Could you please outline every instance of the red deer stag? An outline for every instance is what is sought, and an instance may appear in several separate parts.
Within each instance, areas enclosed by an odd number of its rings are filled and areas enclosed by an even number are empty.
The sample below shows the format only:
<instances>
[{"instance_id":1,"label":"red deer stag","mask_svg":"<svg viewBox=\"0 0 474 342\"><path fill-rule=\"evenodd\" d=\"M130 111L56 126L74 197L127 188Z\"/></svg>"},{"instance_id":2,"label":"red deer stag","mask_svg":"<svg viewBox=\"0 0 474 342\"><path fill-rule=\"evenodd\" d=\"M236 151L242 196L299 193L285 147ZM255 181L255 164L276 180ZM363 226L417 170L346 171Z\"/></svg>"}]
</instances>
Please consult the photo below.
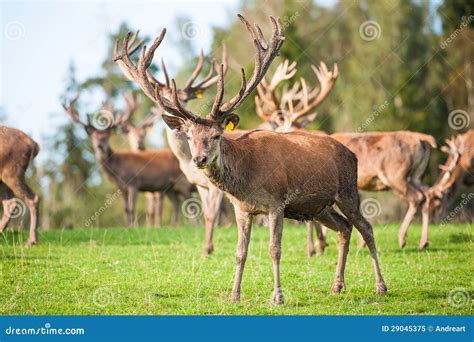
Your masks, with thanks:
<instances>
[{"instance_id":1,"label":"red deer stag","mask_svg":"<svg viewBox=\"0 0 474 342\"><path fill-rule=\"evenodd\" d=\"M380 271L372 229L359 210L359 198L356 185L357 173L357 159L351 151L331 138L305 132L281 133L258 131L250 132L234 140L226 138L222 133L228 124L237 125L239 117L233 112L255 88L266 72L282 46L284 38L281 22L272 18L272 39L267 42L258 26L253 27L239 14L251 37L256 51L254 71L248 81L242 68L241 72L242 82L239 93L223 104L224 90L224 66L220 67L218 77L218 90L210 112L205 119L184 108L179 100L175 82L173 79L171 100L164 97L152 86L145 70L150 64L152 55L143 53L138 64L140 68L134 70L146 95L169 113L163 115L164 122L172 129L181 132L187 136L193 161L212 183L227 193L235 209L238 229L237 264L231 301L240 300L241 283L250 237L253 215L267 214L269 218L270 234L269 253L273 261L274 287L271 303L283 305L283 296L281 288L279 270L283 222L284 217L302 220L319 220L339 233L340 243L337 270L332 290L338 293L344 286L344 271L353 223L361 231L370 249L376 276L376 293L383 294L387 290ZM337 205L348 219L336 212L332 204Z\"/></svg>"},{"instance_id":2,"label":"red deer stag","mask_svg":"<svg viewBox=\"0 0 474 342\"><path fill-rule=\"evenodd\" d=\"M132 121L132 116L140 104L140 99L130 91L123 94L126 104L126 109L119 120L122 132L124 133L127 138L130 149L135 152L146 150L145 144L146 138L149 130L151 130L155 123L161 116L161 111L153 107L150 114L138 124L134 124ZM154 225L158 227L162 226L163 200L164 200L163 195L159 192L146 192L145 194L147 203L146 218L146 223L149 227ZM174 211L172 216L171 225L176 225L178 221L178 216L179 212ZM171 195L170 199L172 202L179 201L177 197ZM179 207L179 202L173 203L173 207L175 208Z\"/></svg>"},{"instance_id":3,"label":"red deer stag","mask_svg":"<svg viewBox=\"0 0 474 342\"><path fill-rule=\"evenodd\" d=\"M450 204L462 185L470 187L474 185L474 128L465 133L457 135L456 137L446 140L448 146L444 146L440 149L444 152L448 154L448 158L445 163L441 168L442 172L429 191L430 201L430 211L432 215L439 216Z\"/></svg>"},{"instance_id":4,"label":"red deer stag","mask_svg":"<svg viewBox=\"0 0 474 342\"><path fill-rule=\"evenodd\" d=\"M422 216L422 235L419 245L420 250L428 246L429 202L426 191L427 187L422 183L422 179L428 165L431 149L436 147L435 139L429 135L416 132L404 131L394 132L340 133L331 134L331 137L346 145L358 157L358 189L365 191L381 191L391 189L410 205L401 226L399 233L399 247L405 247L408 228L417 211L421 206ZM302 121L303 118L315 119L314 115L310 118L312 112L328 94L337 78L338 73L336 64L332 73L322 62L320 68L312 67L321 85L319 89L308 90L305 79L301 78L301 91L298 84L289 91L283 93L281 97L284 110L271 114L272 107L265 104L271 101L271 97L266 94L271 93L271 89L264 92L256 101L259 106L258 111L261 117L270 119L276 116L284 116L279 120L272 120L272 126L283 127L287 131L303 128L310 120Z\"/></svg>"},{"instance_id":5,"label":"red deer stag","mask_svg":"<svg viewBox=\"0 0 474 342\"><path fill-rule=\"evenodd\" d=\"M215 187L193 163L188 142L183 134L172 130L166 125L166 132L169 145L174 154L179 161L179 165L189 182L196 185L201 201L205 224L205 243L204 254L207 255L213 252L213 231L217 221L223 197L222 191ZM130 32L125 37L119 54L119 45L116 41L114 53L114 60L127 78L138 83L145 93L149 97L156 91L167 98L171 98L171 89L170 82L165 64L163 60L161 62L165 80L161 82L156 79L148 69L152 62L156 50L164 38L167 29L164 29L149 48L142 50L142 64L135 65L130 57L138 47L133 44L136 34L130 40ZM217 82L217 69L215 60L211 61L209 72L201 81L196 81L204 67L204 56L202 50L197 66L186 83L185 87L177 91L177 95L184 107L190 100L200 97L202 93ZM227 70L227 55L225 45L222 52L222 60ZM235 135L239 133L230 132Z\"/></svg>"},{"instance_id":6,"label":"red deer stag","mask_svg":"<svg viewBox=\"0 0 474 342\"><path fill-rule=\"evenodd\" d=\"M20 210L15 195L27 206L30 213L30 222L29 237L27 241L27 246L31 246L37 243L37 234L39 210L39 197L31 189L27 184L25 180L25 174L29 166L32 162L39 152L39 145L31 138L23 132L14 128L4 126L0 126L0 195L4 209L2 218L0 222L0 233L3 233L9 222L15 210Z\"/></svg>"},{"instance_id":7,"label":"red deer stag","mask_svg":"<svg viewBox=\"0 0 474 342\"><path fill-rule=\"evenodd\" d=\"M112 133L120 123L115 118L111 110L105 110L100 113L104 116L96 120L106 124L99 128L95 127L89 117L86 123L82 122L75 106L77 98L63 106L75 123L82 125L91 140L96 157L101 167L111 182L117 185L124 199L126 223L128 227L136 225L135 216L135 205L138 192L161 192L176 197L180 195L187 197L191 195L192 186L186 179L179 168L179 164L169 148L153 151L142 151L138 152L126 151L114 151L109 144L109 140ZM179 206L173 210L180 211Z\"/></svg>"}]
</instances>

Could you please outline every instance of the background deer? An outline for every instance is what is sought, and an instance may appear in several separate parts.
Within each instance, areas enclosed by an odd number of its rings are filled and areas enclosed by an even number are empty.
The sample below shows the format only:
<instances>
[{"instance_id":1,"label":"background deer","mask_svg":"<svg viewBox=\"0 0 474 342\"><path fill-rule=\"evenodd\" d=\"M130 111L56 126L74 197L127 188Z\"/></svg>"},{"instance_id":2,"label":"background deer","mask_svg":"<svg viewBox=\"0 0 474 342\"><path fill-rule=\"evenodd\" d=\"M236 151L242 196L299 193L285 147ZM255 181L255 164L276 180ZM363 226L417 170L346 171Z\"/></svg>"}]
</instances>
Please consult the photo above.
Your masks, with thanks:
<instances>
[{"instance_id":1,"label":"background deer","mask_svg":"<svg viewBox=\"0 0 474 342\"><path fill-rule=\"evenodd\" d=\"M38 144L31 138L23 132L14 128L4 126L0 126L0 197L2 201L4 211L0 224L0 234L4 231L10 221L12 214L15 210L18 204L14 197L18 196L20 200L24 202L30 213L30 222L29 237L27 241L27 246L31 246L37 243L37 234L39 210L39 198L31 189L26 182L25 178L25 174L29 166L37 155L40 149Z\"/></svg>"},{"instance_id":2,"label":"background deer","mask_svg":"<svg viewBox=\"0 0 474 342\"><path fill-rule=\"evenodd\" d=\"M422 236L418 248L425 248L428 244L429 202L426 192L427 187L422 183L422 179L428 165L431 149L436 147L436 142L432 136L420 133L407 131L398 131L394 132L336 133L330 136L344 144L355 153L358 159L358 189L365 191L382 191L391 189L409 204L408 210L402 222L399 233L399 247L404 247L406 243L407 230L418 209L422 210ZM316 117L313 112L327 96L330 92L338 76L337 64L331 73L323 62L319 68L311 66L320 84L319 88L308 89L307 83L303 78L290 89L284 88L280 98L275 94L275 86L266 88L263 82L256 101L259 115L262 119L269 121L275 129L285 131L303 128ZM280 77L277 83L284 79ZM312 242L312 237L307 239Z\"/></svg>"},{"instance_id":3,"label":"background deer","mask_svg":"<svg viewBox=\"0 0 474 342\"><path fill-rule=\"evenodd\" d=\"M132 121L132 117L140 105L140 98L131 91L124 93L124 97L126 104L126 108L119 120L122 131L127 138L128 143L131 150L136 152L145 150L146 148L145 143L148 132L152 129L155 123L161 116L161 111L155 108L151 108L151 113L138 124L134 124ZM145 192L146 202L147 202L146 219L147 226L155 226L159 227L162 225L163 203L164 197L162 193L158 192ZM171 225L176 225L179 218L179 211L173 210ZM179 202L177 197L172 195L170 201L178 201L178 203L173 203L173 208L179 207Z\"/></svg>"},{"instance_id":4,"label":"background deer","mask_svg":"<svg viewBox=\"0 0 474 342\"><path fill-rule=\"evenodd\" d=\"M331 138L303 132L283 134L260 131L250 132L234 140L223 136L224 128L231 122L235 127L240 119L233 112L255 88L262 78L280 49L284 39L281 23L272 17L273 34L270 42L265 41L259 27L253 28L243 17L238 15L250 34L255 46L255 68L248 82L243 69L241 73L242 83L239 93L223 104L224 88L224 65L220 68L218 76L218 90L209 115L205 118L196 115L182 106L174 80L172 86L171 101L161 95L146 76L146 68L150 65L152 54L142 53L138 65L136 78L147 96L169 113L162 116L165 122L170 128L187 135L193 162L212 183L227 193L235 209L238 229L237 266L231 300L239 301L242 276L250 238L252 216L258 214L269 214L270 240L269 253L273 262L274 276L273 304L283 304L283 296L280 283L279 268L281 253L282 226L284 217L302 220L320 220L340 233L341 239L336 277L333 287L333 292L339 292L344 287L344 269L349 245L352 223L361 231L369 246L372 255L377 281L377 293L385 293L386 288L379 269L372 229L359 210L359 199L356 186L357 162L353 153ZM335 202L349 220L338 214L333 208ZM287 200L291 194L296 194L293 200Z\"/></svg>"},{"instance_id":5,"label":"background deer","mask_svg":"<svg viewBox=\"0 0 474 342\"><path fill-rule=\"evenodd\" d=\"M470 187L474 185L474 128L463 134L460 134L455 137L446 140L447 146L442 146L441 151L448 153L448 157L444 165L440 166L442 171L437 179L429 191L430 201L430 210L432 214L438 216L449 207L462 185Z\"/></svg>"},{"instance_id":6,"label":"background deer","mask_svg":"<svg viewBox=\"0 0 474 342\"><path fill-rule=\"evenodd\" d=\"M168 143L188 181L196 186L200 197L205 224L205 243L204 254L207 255L213 252L213 231L217 222L223 197L222 191L212 184L196 166L193 162L188 142L183 134L173 131L166 125L166 132ZM127 34L122 43L121 53L119 53L119 45L116 41L114 52L114 59L126 77L130 80L137 82L148 97L153 97L156 91L167 98L171 98L171 86L165 63L162 58L161 64L164 75L164 82L158 81L149 70L155 51L161 43L166 33L166 28L161 33L154 41L149 49L143 48L140 60L142 64L135 65L130 57L139 47L141 43L134 45L136 35ZM183 88L177 90L177 96L184 107L190 100L201 97L202 93L217 82L217 69L215 59L211 60L209 72L200 82L196 81L204 67L204 57L202 49L198 64ZM227 68L227 52L224 44L222 52L222 61L224 65L224 72Z\"/></svg>"},{"instance_id":7,"label":"background deer","mask_svg":"<svg viewBox=\"0 0 474 342\"><path fill-rule=\"evenodd\" d=\"M192 186L186 179L179 168L179 164L170 149L164 149L152 151L115 151L110 147L109 140L112 133L120 123L115 118L110 109L100 113L106 117L98 119L107 122L107 126L102 129L95 128L89 117L86 123L82 122L78 113L75 108L76 98L68 104L63 104L64 108L75 122L83 126L91 140L98 162L110 181L118 186L124 199L126 220L127 227L136 225L135 214L135 207L138 192L164 192L171 196L176 197L180 195L187 197L191 195ZM178 206L174 208L175 212L180 210L179 201L174 201Z\"/></svg>"}]
</instances>

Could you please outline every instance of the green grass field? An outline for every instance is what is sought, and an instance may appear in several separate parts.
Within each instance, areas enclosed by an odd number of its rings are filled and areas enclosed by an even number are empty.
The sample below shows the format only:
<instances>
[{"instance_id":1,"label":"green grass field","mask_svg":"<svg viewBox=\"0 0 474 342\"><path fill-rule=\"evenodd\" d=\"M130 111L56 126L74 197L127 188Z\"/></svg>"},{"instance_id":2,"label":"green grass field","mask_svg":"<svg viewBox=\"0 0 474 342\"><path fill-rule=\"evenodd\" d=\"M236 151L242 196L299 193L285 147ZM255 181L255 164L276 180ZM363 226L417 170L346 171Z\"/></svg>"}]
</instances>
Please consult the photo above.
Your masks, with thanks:
<instances>
[{"instance_id":1,"label":"green grass field","mask_svg":"<svg viewBox=\"0 0 474 342\"><path fill-rule=\"evenodd\" d=\"M244 277L241 303L233 304L228 302L234 270L234 253L237 233L235 228L218 228L215 234L215 254L206 258L201 256L204 230L192 227L152 229L88 229L44 231L40 233L40 244L32 248L25 248L26 234L9 231L1 238L0 249L0 314L139 314L198 314L279 315L440 314L445 315L472 314L473 266L472 225L431 226L430 247L424 251L417 251L420 226L411 226L407 247L401 251L397 244L397 225L376 226L375 231L382 269L389 291L385 297L374 295L374 279L368 249L358 250L354 233L346 271L346 290L338 295L331 295L330 290L336 263L336 235L330 232L328 238L330 244L324 256L309 258L305 256L306 228L286 225L283 238L282 277L285 305L276 308L269 304L272 288L272 266L267 252L268 232L266 228L254 228Z\"/></svg>"}]
</instances>

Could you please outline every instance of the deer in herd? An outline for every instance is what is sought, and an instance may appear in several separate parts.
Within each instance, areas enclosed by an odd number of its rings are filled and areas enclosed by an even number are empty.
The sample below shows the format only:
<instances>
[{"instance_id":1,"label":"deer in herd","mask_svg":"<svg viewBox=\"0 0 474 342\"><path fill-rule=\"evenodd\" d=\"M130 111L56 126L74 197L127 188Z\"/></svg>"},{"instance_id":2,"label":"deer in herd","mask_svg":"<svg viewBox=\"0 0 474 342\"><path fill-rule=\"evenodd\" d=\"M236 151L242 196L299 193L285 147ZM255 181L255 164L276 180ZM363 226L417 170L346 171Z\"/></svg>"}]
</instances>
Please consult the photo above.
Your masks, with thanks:
<instances>
[{"instance_id":1,"label":"deer in herd","mask_svg":"<svg viewBox=\"0 0 474 342\"><path fill-rule=\"evenodd\" d=\"M428 165L431 149L436 147L435 138L429 135L416 132L404 131L393 132L335 133L330 136L347 146L358 157L358 188L363 191L382 191L391 189L410 205L400 227L398 240L400 247L405 247L408 228L418 209L421 208L422 216L422 235L419 245L420 250L428 246L429 200L427 193L427 187L422 183L422 179ZM278 130L287 131L302 129L315 118L314 111L330 92L338 76L338 70L336 64L333 71L329 71L325 64L321 63L319 68L311 66L320 84L320 88L308 89L307 83L302 77L300 82L296 82L291 89L285 88L279 98L274 91L277 86L269 87L262 83L256 103L259 116ZM279 80L270 84L279 84ZM307 239L312 242L312 237Z\"/></svg>"},{"instance_id":2,"label":"deer in herd","mask_svg":"<svg viewBox=\"0 0 474 342\"><path fill-rule=\"evenodd\" d=\"M267 43L258 25L252 27L246 19L239 15L250 35L255 47L255 65L251 77L247 80L243 68L241 72L242 83L239 92L227 102L223 102L224 92L224 64L218 70L217 93L209 114L204 118L184 108L178 96L175 81L171 81L171 98L164 97L146 74L151 63L155 44L147 52L144 48L136 68L130 62L128 70L135 78L146 95L168 113L162 116L166 124L187 137L193 162L209 181L227 194L235 209L238 231L238 238L236 258L237 262L231 301L240 300L241 282L249 244L253 215L268 214L270 235L269 253L273 262L274 278L273 304L283 304L279 267L280 262L283 221L284 217L302 220L319 220L340 234L339 254L336 275L332 290L338 293L344 286L344 271L353 223L362 234L370 249L376 276L376 293L383 294L387 290L380 271L372 228L360 212L357 188L357 159L351 151L332 138L306 132L280 133L264 131L251 131L233 140L224 136L224 129L230 124L236 126L240 118L233 112L255 88L267 71L272 61L277 55L283 43L284 36L281 22L272 17L272 39ZM345 217L335 211L334 205L338 206Z\"/></svg>"},{"instance_id":3,"label":"deer in herd","mask_svg":"<svg viewBox=\"0 0 474 342\"><path fill-rule=\"evenodd\" d=\"M112 134L121 123L115 116L110 108L99 113L103 117L96 120L106 124L99 127L95 127L89 115L86 122L82 121L75 107L78 97L70 102L62 104L65 110L75 122L83 127L90 138L97 159L102 169L110 181L117 185L124 199L126 226L136 226L135 211L136 200L138 192L159 192L176 197L180 195L190 197L193 186L186 180L180 169L178 161L169 148L151 151L116 151L110 146L109 141ZM180 210L178 201L178 207L174 208L175 212Z\"/></svg>"},{"instance_id":4,"label":"deer in herd","mask_svg":"<svg viewBox=\"0 0 474 342\"><path fill-rule=\"evenodd\" d=\"M161 116L161 110L153 107L151 110L151 114L146 117L138 124L134 124L131 117L140 105L140 98L131 91L124 93L124 97L126 104L126 109L119 120L121 129L127 138L130 149L135 152L146 150L145 143L148 132L152 129L155 123ZM163 201L165 196L160 192L145 192L147 205L146 214L146 223L149 227L154 225L158 227L162 226ZM172 227L177 224L179 217L179 210L175 210L179 207L179 199L173 191L169 197L174 207L171 223Z\"/></svg>"},{"instance_id":5,"label":"deer in herd","mask_svg":"<svg viewBox=\"0 0 474 342\"><path fill-rule=\"evenodd\" d=\"M439 216L450 204L462 185L469 187L474 186L474 128L463 134L460 134L455 137L446 140L447 146L442 146L441 151L448 153L448 157L444 165L440 167L442 171L438 178L429 190L430 202L430 210L432 215Z\"/></svg>"},{"instance_id":6,"label":"deer in herd","mask_svg":"<svg viewBox=\"0 0 474 342\"><path fill-rule=\"evenodd\" d=\"M1 125L0 130L0 196L3 206L3 215L0 224L0 233L2 233L8 225L13 214L18 208L19 204L15 198L16 195L28 208L30 215L30 222L29 237L27 241L27 246L31 246L37 243L37 236L39 209L39 196L33 192L26 182L25 178L25 174L29 166L37 155L40 149L38 144L30 137L23 132L17 129L8 127Z\"/></svg>"},{"instance_id":7,"label":"deer in herd","mask_svg":"<svg viewBox=\"0 0 474 342\"><path fill-rule=\"evenodd\" d=\"M204 256L212 253L214 249L213 242L213 231L217 221L223 197L222 191L211 183L194 164L188 142L182 133L174 131L166 125L166 133L169 146L175 156L179 161L179 165L187 180L196 186L200 197L205 224L205 241ZM142 43L134 44L136 34L131 37L130 32L125 36L120 53L118 41L116 42L114 52L114 60L128 79L137 82L149 98L156 90L163 96L170 98L172 92L169 78L165 63L161 59L161 64L164 75L164 82L158 81L148 68L151 64L155 51L161 43L167 30L163 30L147 50L145 46L142 51L142 65L135 65L130 58ZM208 74L201 81L196 81L203 69L205 60L202 49L197 65L183 88L177 90L177 96L183 107L189 101L201 97L206 90L218 81L216 60L212 59ZM222 62L224 66L224 72L227 68L227 54L225 44L222 51ZM241 133L237 131L228 131L227 136L236 136Z\"/></svg>"}]
</instances>

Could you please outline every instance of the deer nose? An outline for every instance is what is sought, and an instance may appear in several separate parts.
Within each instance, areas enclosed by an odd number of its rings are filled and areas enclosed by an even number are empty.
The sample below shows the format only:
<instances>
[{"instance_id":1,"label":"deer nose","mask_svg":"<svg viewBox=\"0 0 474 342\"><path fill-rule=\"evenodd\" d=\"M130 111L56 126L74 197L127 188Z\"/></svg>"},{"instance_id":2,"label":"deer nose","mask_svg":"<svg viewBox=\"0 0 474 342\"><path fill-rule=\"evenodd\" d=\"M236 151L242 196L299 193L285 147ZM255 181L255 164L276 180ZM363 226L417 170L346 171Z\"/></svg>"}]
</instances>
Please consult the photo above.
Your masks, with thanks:
<instances>
[{"instance_id":1,"label":"deer nose","mask_svg":"<svg viewBox=\"0 0 474 342\"><path fill-rule=\"evenodd\" d=\"M200 167L204 165L207 161L207 156L197 156L193 158L193 162L194 162L196 166Z\"/></svg>"}]
</instances>

